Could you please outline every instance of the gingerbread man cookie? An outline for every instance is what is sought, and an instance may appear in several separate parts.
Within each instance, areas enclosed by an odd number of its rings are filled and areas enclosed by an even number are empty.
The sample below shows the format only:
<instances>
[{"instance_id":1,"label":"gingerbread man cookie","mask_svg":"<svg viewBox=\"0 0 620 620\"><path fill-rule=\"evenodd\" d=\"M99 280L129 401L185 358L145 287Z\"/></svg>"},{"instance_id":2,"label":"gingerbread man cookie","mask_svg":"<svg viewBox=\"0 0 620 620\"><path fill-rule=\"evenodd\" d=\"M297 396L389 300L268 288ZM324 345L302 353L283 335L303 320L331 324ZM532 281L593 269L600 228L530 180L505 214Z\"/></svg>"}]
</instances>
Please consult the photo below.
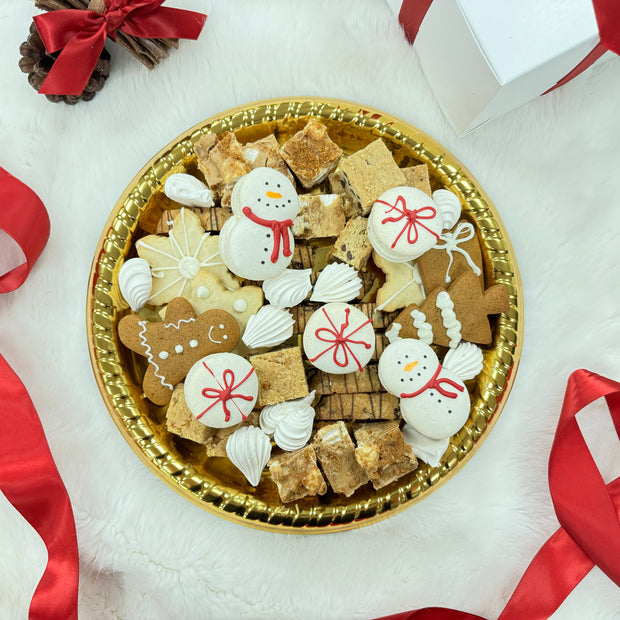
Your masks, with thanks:
<instances>
[{"instance_id":1,"label":"gingerbread man cookie","mask_svg":"<svg viewBox=\"0 0 620 620\"><path fill-rule=\"evenodd\" d=\"M224 310L210 310L201 314L197 318L190 302L183 298L175 298L167 305L166 318L161 322L150 322L136 315L128 315L122 318L118 326L119 338L126 347L147 358L149 364L143 380L144 395L156 405L166 405L170 400L174 386L184 378L194 363L206 355L222 352L230 352L236 345L239 339L239 328L235 319Z\"/></svg>"}]
</instances>

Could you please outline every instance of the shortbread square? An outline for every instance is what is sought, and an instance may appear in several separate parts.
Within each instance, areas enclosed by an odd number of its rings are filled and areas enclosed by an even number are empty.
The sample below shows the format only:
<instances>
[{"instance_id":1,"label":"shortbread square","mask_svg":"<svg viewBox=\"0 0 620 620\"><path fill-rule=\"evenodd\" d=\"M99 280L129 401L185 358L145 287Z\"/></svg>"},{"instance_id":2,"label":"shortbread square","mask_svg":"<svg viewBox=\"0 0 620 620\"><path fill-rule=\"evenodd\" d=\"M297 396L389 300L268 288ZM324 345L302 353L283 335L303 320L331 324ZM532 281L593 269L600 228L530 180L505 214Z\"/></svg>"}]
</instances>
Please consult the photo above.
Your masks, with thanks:
<instances>
[{"instance_id":1,"label":"shortbread square","mask_svg":"<svg viewBox=\"0 0 620 620\"><path fill-rule=\"evenodd\" d=\"M285 503L301 499L308 496L323 495L328 489L317 463L316 453L310 444L303 448L291 453L285 453L272 457L268 465L272 479L277 486L281 501Z\"/></svg>"},{"instance_id":2,"label":"shortbread square","mask_svg":"<svg viewBox=\"0 0 620 620\"><path fill-rule=\"evenodd\" d=\"M340 168L345 177L349 190L357 200L363 215L367 215L378 197L390 188L407 185L406 179L402 171L395 162L391 153L384 143L382 139L378 138L359 151L355 153L343 161Z\"/></svg>"},{"instance_id":3,"label":"shortbread square","mask_svg":"<svg viewBox=\"0 0 620 620\"><path fill-rule=\"evenodd\" d=\"M403 435L399 428L397 421L385 421L387 422L365 423L361 424L354 429L354 433L357 444L355 452L355 458L368 474L375 490L382 488L406 474L416 469L417 461L410 446L405 443Z\"/></svg>"},{"instance_id":4,"label":"shortbread square","mask_svg":"<svg viewBox=\"0 0 620 620\"><path fill-rule=\"evenodd\" d=\"M315 119L311 118L304 128L296 133L281 149L281 154L291 170L304 188L309 189L322 182L337 166L342 155L342 151L329 137L326 127Z\"/></svg>"},{"instance_id":5,"label":"shortbread square","mask_svg":"<svg viewBox=\"0 0 620 620\"><path fill-rule=\"evenodd\" d=\"M422 164L401 169L406 179L408 186L414 187L423 191L430 196L432 194L428 167L426 164Z\"/></svg>"},{"instance_id":6,"label":"shortbread square","mask_svg":"<svg viewBox=\"0 0 620 620\"><path fill-rule=\"evenodd\" d=\"M331 488L337 493L341 493L349 497L361 486L369 481L368 475L355 458L355 446L343 421L320 428L316 433L313 441L313 445L323 472Z\"/></svg>"},{"instance_id":7,"label":"shortbread square","mask_svg":"<svg viewBox=\"0 0 620 620\"><path fill-rule=\"evenodd\" d=\"M184 386L182 382L175 386L166 414L166 427L168 431L181 437L201 444L205 444L214 432L213 428L208 427L197 420L186 405L184 394Z\"/></svg>"},{"instance_id":8,"label":"shortbread square","mask_svg":"<svg viewBox=\"0 0 620 620\"><path fill-rule=\"evenodd\" d=\"M368 220L364 217L359 216L349 220L335 242L332 252L333 257L354 267L359 271L364 268L372 252L372 246L367 234L367 230Z\"/></svg>"},{"instance_id":9,"label":"shortbread square","mask_svg":"<svg viewBox=\"0 0 620 620\"><path fill-rule=\"evenodd\" d=\"M307 396L309 391L304 369L301 350L299 346L275 351L252 356L248 359L255 369L259 384L257 405L261 407Z\"/></svg>"}]
</instances>

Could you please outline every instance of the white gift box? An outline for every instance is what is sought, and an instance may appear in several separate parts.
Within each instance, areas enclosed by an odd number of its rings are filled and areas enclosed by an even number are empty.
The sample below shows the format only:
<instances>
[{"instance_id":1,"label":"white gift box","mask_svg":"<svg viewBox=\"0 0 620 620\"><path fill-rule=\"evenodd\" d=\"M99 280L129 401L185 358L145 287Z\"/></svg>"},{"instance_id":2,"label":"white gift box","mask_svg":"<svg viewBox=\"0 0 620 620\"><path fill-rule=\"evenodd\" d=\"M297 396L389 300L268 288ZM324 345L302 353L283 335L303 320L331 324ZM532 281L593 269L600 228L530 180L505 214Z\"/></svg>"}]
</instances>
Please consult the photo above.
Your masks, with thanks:
<instances>
[{"instance_id":1,"label":"white gift box","mask_svg":"<svg viewBox=\"0 0 620 620\"><path fill-rule=\"evenodd\" d=\"M602 55L596 18L591 0L433 0L423 18L414 45L423 70L443 111L457 132L464 134L486 122L537 97L552 88L591 54L590 59ZM386 0L403 23L401 11L403 0ZM418 3L418 10L425 0L410 0Z\"/></svg>"}]
</instances>

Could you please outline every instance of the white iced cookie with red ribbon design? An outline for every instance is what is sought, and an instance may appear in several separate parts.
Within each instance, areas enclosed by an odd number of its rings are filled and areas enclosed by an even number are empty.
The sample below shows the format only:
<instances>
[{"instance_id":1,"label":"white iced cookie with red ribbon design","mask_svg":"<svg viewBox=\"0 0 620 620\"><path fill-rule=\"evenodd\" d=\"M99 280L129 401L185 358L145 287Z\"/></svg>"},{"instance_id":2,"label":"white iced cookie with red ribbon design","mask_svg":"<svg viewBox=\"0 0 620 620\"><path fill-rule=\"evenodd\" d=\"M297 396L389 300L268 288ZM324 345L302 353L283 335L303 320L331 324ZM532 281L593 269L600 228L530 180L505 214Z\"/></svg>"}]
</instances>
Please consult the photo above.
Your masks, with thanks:
<instances>
[{"instance_id":1,"label":"white iced cookie with red ribbon design","mask_svg":"<svg viewBox=\"0 0 620 620\"><path fill-rule=\"evenodd\" d=\"M451 436L463 427L469 416L470 408L470 399L469 394L461 378L449 369L441 365L437 356L431 347L421 341L413 339L399 339L387 346L380 358L378 370L380 381L386 390L400 398L401 412L403 419L416 431L433 440L441 440Z\"/></svg>"},{"instance_id":2,"label":"white iced cookie with red ribbon design","mask_svg":"<svg viewBox=\"0 0 620 620\"><path fill-rule=\"evenodd\" d=\"M221 230L219 248L223 261L232 272L241 277L253 280L262 280L274 278L285 270L293 259L294 239L292 231L293 219L299 212L299 201L297 193L291 181L281 173L271 168L256 168L237 182L231 198L231 207L235 215L227 220Z\"/></svg>"},{"instance_id":3,"label":"white iced cookie with red ribbon design","mask_svg":"<svg viewBox=\"0 0 620 620\"><path fill-rule=\"evenodd\" d=\"M212 428L223 428L233 426L247 420L255 404L258 393L258 380L253 366L241 356L231 353L218 353L204 357L194 364L187 374L184 385L184 393L187 406L198 421Z\"/></svg>"},{"instance_id":4,"label":"white iced cookie with red ribbon design","mask_svg":"<svg viewBox=\"0 0 620 620\"><path fill-rule=\"evenodd\" d=\"M452 192L445 190L434 191L432 200L424 191L410 187L395 187L382 194L374 203L368 222L368 237L375 251L386 260L394 262L406 262L417 258L433 247L440 239L442 231L453 226L458 219L461 209L458 198Z\"/></svg>"},{"instance_id":5,"label":"white iced cookie with red ribbon design","mask_svg":"<svg viewBox=\"0 0 620 620\"><path fill-rule=\"evenodd\" d=\"M330 303L318 308L307 321L303 337L303 348L309 362L324 372L335 374L344 374L362 370L371 359L375 349L375 334L372 322L365 314L356 308L346 303Z\"/></svg>"}]
</instances>

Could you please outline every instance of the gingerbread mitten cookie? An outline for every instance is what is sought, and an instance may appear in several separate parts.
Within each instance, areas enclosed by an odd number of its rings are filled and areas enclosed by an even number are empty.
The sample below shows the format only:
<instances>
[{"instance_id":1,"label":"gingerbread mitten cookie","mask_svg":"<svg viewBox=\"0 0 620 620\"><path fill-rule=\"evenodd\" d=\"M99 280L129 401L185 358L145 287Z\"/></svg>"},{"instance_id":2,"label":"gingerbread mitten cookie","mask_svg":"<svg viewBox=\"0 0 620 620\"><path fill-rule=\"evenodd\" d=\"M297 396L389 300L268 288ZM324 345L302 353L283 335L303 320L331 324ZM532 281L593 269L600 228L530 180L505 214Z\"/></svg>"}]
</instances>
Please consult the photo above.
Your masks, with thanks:
<instances>
[{"instance_id":1,"label":"gingerbread mitten cookie","mask_svg":"<svg viewBox=\"0 0 620 620\"><path fill-rule=\"evenodd\" d=\"M239 328L235 319L223 310L208 310L197 317L190 302L183 298L175 298L167 305L166 318L161 322L149 322L136 315L129 315L122 318L118 327L119 338L126 347L147 358L149 364L143 380L144 395L156 405L164 405L169 402L175 385L183 379L193 364L203 357L212 353L229 352L235 347L239 339Z\"/></svg>"}]
</instances>

